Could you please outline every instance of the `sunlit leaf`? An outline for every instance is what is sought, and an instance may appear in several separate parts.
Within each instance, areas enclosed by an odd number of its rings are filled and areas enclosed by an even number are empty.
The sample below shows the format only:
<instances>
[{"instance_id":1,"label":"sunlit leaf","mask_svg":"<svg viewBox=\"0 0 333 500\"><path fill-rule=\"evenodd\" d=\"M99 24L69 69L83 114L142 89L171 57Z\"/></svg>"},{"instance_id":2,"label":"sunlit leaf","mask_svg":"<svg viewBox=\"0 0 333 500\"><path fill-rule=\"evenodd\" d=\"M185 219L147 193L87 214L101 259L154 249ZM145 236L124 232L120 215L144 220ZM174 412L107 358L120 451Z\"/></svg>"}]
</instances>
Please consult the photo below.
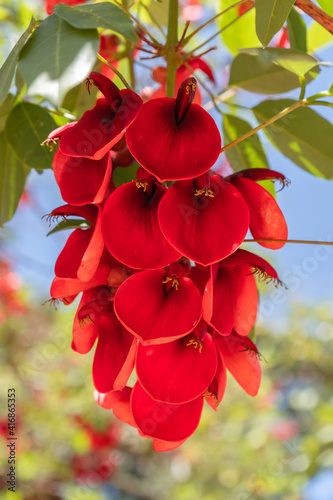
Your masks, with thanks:
<instances>
[{"instance_id":1,"label":"sunlit leaf","mask_svg":"<svg viewBox=\"0 0 333 500\"><path fill-rule=\"evenodd\" d=\"M88 75L94 65L99 45L99 38L97 30L79 30L73 27L55 15L51 15L42 22L25 45L20 56L19 67L27 83L29 94L43 96L58 108L60 106L67 91L83 81Z\"/></svg>"},{"instance_id":2,"label":"sunlit leaf","mask_svg":"<svg viewBox=\"0 0 333 500\"><path fill-rule=\"evenodd\" d=\"M308 51L311 53L318 51L322 47L328 44L333 42L333 37L331 33L322 26L316 22L315 22L308 28L307 35L308 47Z\"/></svg>"},{"instance_id":3,"label":"sunlit leaf","mask_svg":"<svg viewBox=\"0 0 333 500\"><path fill-rule=\"evenodd\" d=\"M305 22L301 15L294 9L291 9L287 22L288 36L290 44L291 49L297 49L302 51L307 52L307 31Z\"/></svg>"},{"instance_id":4,"label":"sunlit leaf","mask_svg":"<svg viewBox=\"0 0 333 500\"><path fill-rule=\"evenodd\" d=\"M13 48L0 70L0 104L4 101L10 89L13 79L18 58L20 51L33 29L36 24L35 18L32 18L29 25L27 29L22 35Z\"/></svg>"},{"instance_id":5,"label":"sunlit leaf","mask_svg":"<svg viewBox=\"0 0 333 500\"><path fill-rule=\"evenodd\" d=\"M9 115L6 124L6 133L8 141L20 160L28 166L40 170L52 167L52 162L53 154L46 146L42 147L41 144L47 137L50 132L56 128L56 124L47 111L43 108L37 105L30 103L20 103L13 108Z\"/></svg>"},{"instance_id":6,"label":"sunlit leaf","mask_svg":"<svg viewBox=\"0 0 333 500\"><path fill-rule=\"evenodd\" d=\"M58 223L51 231L47 233L47 236L66 229L87 228L91 226L91 222L87 220L77 219L67 219Z\"/></svg>"},{"instance_id":7,"label":"sunlit leaf","mask_svg":"<svg viewBox=\"0 0 333 500\"><path fill-rule=\"evenodd\" d=\"M328 14L333 17L333 5L332 0L317 0L319 5L320 5L323 10Z\"/></svg>"},{"instance_id":8,"label":"sunlit leaf","mask_svg":"<svg viewBox=\"0 0 333 500\"><path fill-rule=\"evenodd\" d=\"M265 132L274 146L295 163L305 170L317 176L324 177L329 179L333 179L333 143L331 139L333 131L333 125L312 109L308 107L303 107L295 110L289 114L265 128ZM253 108L254 113L259 121L263 122L296 102L288 99L282 100L271 100L265 101Z\"/></svg>"},{"instance_id":9,"label":"sunlit leaf","mask_svg":"<svg viewBox=\"0 0 333 500\"><path fill-rule=\"evenodd\" d=\"M319 64L317 60L314 57L299 50L276 47L269 47L265 49L256 48L252 49L244 49L244 52L252 55L256 55L264 62L271 62L282 67L287 70L299 76L303 76Z\"/></svg>"},{"instance_id":10,"label":"sunlit leaf","mask_svg":"<svg viewBox=\"0 0 333 500\"><path fill-rule=\"evenodd\" d=\"M240 17L239 16L239 6L220 16L219 25L220 30L225 27L234 20L236 21L222 33L222 38L225 45L233 54L237 54L240 49L248 47L260 47L260 42L256 34L255 25L255 8L251 9ZM220 11L222 11L236 3L234 0L221 0L220 5Z\"/></svg>"},{"instance_id":11,"label":"sunlit leaf","mask_svg":"<svg viewBox=\"0 0 333 500\"><path fill-rule=\"evenodd\" d=\"M15 212L19 201L23 193L26 178L29 172L29 170L17 157L7 141L5 133L1 131L0 136L0 225L2 225L6 222L11 219Z\"/></svg>"},{"instance_id":12,"label":"sunlit leaf","mask_svg":"<svg viewBox=\"0 0 333 500\"><path fill-rule=\"evenodd\" d=\"M230 73L229 86L235 86L251 92L267 94L273 94L287 92L300 86L299 79L297 75L278 64L272 62L269 49L260 49L255 53L242 53L237 56L232 63ZM304 76L307 83L317 76L318 72L320 71L318 67L315 67ZM250 50L257 51L258 49L252 49Z\"/></svg>"},{"instance_id":13,"label":"sunlit leaf","mask_svg":"<svg viewBox=\"0 0 333 500\"><path fill-rule=\"evenodd\" d=\"M287 19L295 0L255 0L256 20L256 31L259 39L264 47L267 46L275 34L282 28L284 23Z\"/></svg>"},{"instance_id":14,"label":"sunlit leaf","mask_svg":"<svg viewBox=\"0 0 333 500\"><path fill-rule=\"evenodd\" d=\"M112 30L130 40L137 43L139 39L134 30L133 25L131 20L125 12L115 5L106 1L105 3L98 3L90 5L82 5L75 7L71 7L65 4L59 4L55 6L53 10L56 15L74 27L80 29L85 29L102 28Z\"/></svg>"}]
</instances>

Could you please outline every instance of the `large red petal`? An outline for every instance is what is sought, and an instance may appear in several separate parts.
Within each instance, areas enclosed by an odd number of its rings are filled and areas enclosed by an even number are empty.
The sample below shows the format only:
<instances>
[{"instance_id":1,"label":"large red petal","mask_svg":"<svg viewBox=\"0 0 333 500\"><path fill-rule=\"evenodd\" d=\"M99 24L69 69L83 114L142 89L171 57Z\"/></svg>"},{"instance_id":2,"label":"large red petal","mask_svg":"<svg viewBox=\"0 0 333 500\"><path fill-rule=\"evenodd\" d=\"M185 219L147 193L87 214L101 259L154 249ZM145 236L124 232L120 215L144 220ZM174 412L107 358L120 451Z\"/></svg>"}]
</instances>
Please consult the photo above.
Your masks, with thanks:
<instances>
[{"instance_id":1,"label":"large red petal","mask_svg":"<svg viewBox=\"0 0 333 500\"><path fill-rule=\"evenodd\" d=\"M200 420L204 399L200 397L188 403L180 404L170 404L158 402L152 399L142 387L138 381L133 389L131 399L131 406L134 419L139 429L143 432L145 436L159 439L165 441L181 441L186 439L195 432Z\"/></svg>"},{"instance_id":2,"label":"large red petal","mask_svg":"<svg viewBox=\"0 0 333 500\"><path fill-rule=\"evenodd\" d=\"M237 283L235 276L235 272L234 268L219 268L215 279L213 282L213 287L212 292L213 296L212 309L212 315L210 319L208 314L204 316L204 320L208 322L212 326L222 335L228 335L231 333L234 323L234 294ZM210 286L207 286L204 296L204 305L206 302L206 295L211 293ZM207 314L207 310L204 306L204 313Z\"/></svg>"},{"instance_id":3,"label":"large red petal","mask_svg":"<svg viewBox=\"0 0 333 500\"><path fill-rule=\"evenodd\" d=\"M252 396L256 396L260 387L261 377L261 369L258 357L258 351L256 347L250 339L246 337L242 337L234 333L227 337L223 337L215 333L214 335L214 339L216 346L220 351L224 360L226 367L236 380L247 393Z\"/></svg>"},{"instance_id":4,"label":"large red petal","mask_svg":"<svg viewBox=\"0 0 333 500\"><path fill-rule=\"evenodd\" d=\"M252 180L245 178L234 178L231 182L238 190L241 193L247 204L250 212L250 231L255 239L271 239L286 240L288 237L288 230L286 222L282 212L277 204L275 200L269 192ZM257 242L262 246L266 248L275 249L281 248L286 243L276 242Z\"/></svg>"},{"instance_id":5,"label":"large red petal","mask_svg":"<svg viewBox=\"0 0 333 500\"><path fill-rule=\"evenodd\" d=\"M160 229L158 222L157 211L160 201L165 193L166 189L158 184L151 199L142 188L138 189L135 181L118 187L106 202L103 213L103 231L105 243L110 252L122 263L133 268L142 269L159 269L179 259L181 255L167 242Z\"/></svg>"},{"instance_id":6,"label":"large red petal","mask_svg":"<svg viewBox=\"0 0 333 500\"><path fill-rule=\"evenodd\" d=\"M95 388L102 393L106 393L114 389L121 389L125 386L134 366L134 360L135 350L131 349L132 344L136 345L136 339L127 331L120 324L112 311L107 314L103 314L98 321L98 342L93 363L93 380ZM130 358L127 362L128 355L131 350Z\"/></svg>"},{"instance_id":7,"label":"large red petal","mask_svg":"<svg viewBox=\"0 0 333 500\"><path fill-rule=\"evenodd\" d=\"M76 156L90 158L97 160L101 159L111 148L115 144L120 140L124 131L135 118L141 107L142 103L142 99L136 94L130 90L125 89L120 91L121 103L116 114L112 111L110 105L107 100L103 98L98 100L94 108L84 113L82 117L75 126L68 130L61 138L59 144L60 150L65 154L69 156Z\"/></svg>"},{"instance_id":8,"label":"large red petal","mask_svg":"<svg viewBox=\"0 0 333 500\"><path fill-rule=\"evenodd\" d=\"M179 278L179 290L173 288L169 293L165 295L163 282L166 277L166 273L163 269L153 271L142 271L128 278L119 288L115 296L114 303L115 312L118 318L127 329L139 338L144 345L157 344L168 342L184 336L193 330L199 322L201 317L201 295L193 283L189 278Z\"/></svg>"},{"instance_id":9,"label":"large red petal","mask_svg":"<svg viewBox=\"0 0 333 500\"><path fill-rule=\"evenodd\" d=\"M206 196L196 197L193 182L189 180L176 183L170 187L160 203L158 214L161 230L171 245L188 258L205 266L219 261L235 251L242 243L246 235L249 225L249 214L247 206L239 192L228 183L224 182L218 175L212 175L210 185L214 194L213 198Z\"/></svg>"},{"instance_id":10,"label":"large red petal","mask_svg":"<svg viewBox=\"0 0 333 500\"><path fill-rule=\"evenodd\" d=\"M110 155L108 154L99 161L95 161L87 158L78 157L76 158L64 155L59 148L55 154L53 161L53 169L56 181L60 189L62 198L68 203L74 205L83 205L93 203L99 204L103 201L105 193L110 181L111 176L112 166Z\"/></svg>"},{"instance_id":11,"label":"large red petal","mask_svg":"<svg viewBox=\"0 0 333 500\"><path fill-rule=\"evenodd\" d=\"M245 265L235 267L236 281L237 283L234 295L234 330L240 335L245 336L250 333L255 324L258 308L258 294L256 281L253 275L249 273L249 267Z\"/></svg>"},{"instance_id":12,"label":"large red petal","mask_svg":"<svg viewBox=\"0 0 333 500\"><path fill-rule=\"evenodd\" d=\"M192 104L184 120L177 126L175 119L175 98L164 98L150 100L144 104L134 123L127 129L126 138L129 150L140 164L161 181L193 178L206 172L216 161L219 156L221 148L221 140L219 132L214 121L206 111L196 104Z\"/></svg>"},{"instance_id":13,"label":"large red petal","mask_svg":"<svg viewBox=\"0 0 333 500\"><path fill-rule=\"evenodd\" d=\"M178 340L161 345L145 346L139 344L136 362L136 370L140 383L153 399L170 403L183 403L191 401L203 394L215 376L217 365L217 356L215 346L211 336L207 332L201 346L194 332Z\"/></svg>"}]
</instances>

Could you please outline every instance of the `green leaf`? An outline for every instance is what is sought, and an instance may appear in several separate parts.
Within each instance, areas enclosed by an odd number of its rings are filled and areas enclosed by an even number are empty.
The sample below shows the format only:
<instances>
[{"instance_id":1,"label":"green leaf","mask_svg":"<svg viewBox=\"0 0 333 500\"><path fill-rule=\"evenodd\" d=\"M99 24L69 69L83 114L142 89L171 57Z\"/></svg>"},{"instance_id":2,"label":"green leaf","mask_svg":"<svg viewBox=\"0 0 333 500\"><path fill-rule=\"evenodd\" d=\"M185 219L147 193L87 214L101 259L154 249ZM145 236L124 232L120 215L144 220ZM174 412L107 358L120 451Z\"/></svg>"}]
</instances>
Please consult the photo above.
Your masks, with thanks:
<instances>
[{"instance_id":1,"label":"green leaf","mask_svg":"<svg viewBox=\"0 0 333 500\"><path fill-rule=\"evenodd\" d=\"M56 124L47 111L43 108L37 105L29 103L18 103L12 110L8 117L6 124L6 132L8 141L20 160L28 166L39 170L47 168L52 168L52 162L53 154L46 146L42 147L41 144L47 137L50 132L56 128Z\"/></svg>"},{"instance_id":2,"label":"green leaf","mask_svg":"<svg viewBox=\"0 0 333 500\"><path fill-rule=\"evenodd\" d=\"M29 95L39 95L47 99L56 107L60 106L67 91L83 81L89 74L94 65L99 45L99 38L97 30L77 30L55 15L51 15L42 22L25 45L20 55L19 67L27 83Z\"/></svg>"},{"instance_id":3,"label":"green leaf","mask_svg":"<svg viewBox=\"0 0 333 500\"><path fill-rule=\"evenodd\" d=\"M54 7L54 13L59 17L74 27L80 29L86 29L101 28L113 30L117 33L122 35L127 39L133 41L134 43L140 41L134 30L133 25L131 20L125 12L115 5L111 3L106 2L104 3L98 3L90 5L81 5L77 7L71 7L65 4L59 4Z\"/></svg>"},{"instance_id":4,"label":"green leaf","mask_svg":"<svg viewBox=\"0 0 333 500\"><path fill-rule=\"evenodd\" d=\"M284 23L287 19L295 0L255 0L256 22L256 33L263 46L266 47L276 33L282 28Z\"/></svg>"},{"instance_id":5,"label":"green leaf","mask_svg":"<svg viewBox=\"0 0 333 500\"><path fill-rule=\"evenodd\" d=\"M234 24L227 28L222 33L222 38L225 45L232 53L236 55L240 49L250 47L259 47L260 43L255 30L255 9L253 8L240 17L239 18L238 11L239 5L221 16L219 22L219 28L221 29L231 22L235 20ZM236 3L235 0L221 0L220 5L220 11L222 11Z\"/></svg>"},{"instance_id":6,"label":"green leaf","mask_svg":"<svg viewBox=\"0 0 333 500\"><path fill-rule=\"evenodd\" d=\"M268 162L263 148L258 135L255 134L229 149L225 153L234 171L237 171L253 167L256 168L269 168ZM235 116L227 114L223 114L223 126L224 144L228 144L239 137L252 130L253 127L246 121Z\"/></svg>"},{"instance_id":7,"label":"green leaf","mask_svg":"<svg viewBox=\"0 0 333 500\"><path fill-rule=\"evenodd\" d=\"M8 113L9 113L16 100L16 96L12 95L14 94L9 93L2 104L0 106L0 132L4 130L5 128Z\"/></svg>"},{"instance_id":8,"label":"green leaf","mask_svg":"<svg viewBox=\"0 0 333 500\"><path fill-rule=\"evenodd\" d=\"M329 89L329 93L333 95L333 81Z\"/></svg>"},{"instance_id":9,"label":"green leaf","mask_svg":"<svg viewBox=\"0 0 333 500\"><path fill-rule=\"evenodd\" d=\"M234 86L239 87L250 92L266 94L275 94L287 92L300 86L299 78L293 73L287 70L281 66L272 62L269 57L257 54L240 53L234 60L231 66L229 84L230 87ZM306 83L315 78L320 71L317 66L305 75L305 79ZM260 53L267 51L266 49Z\"/></svg>"},{"instance_id":10,"label":"green leaf","mask_svg":"<svg viewBox=\"0 0 333 500\"><path fill-rule=\"evenodd\" d=\"M332 0L317 0L321 8L328 14L333 17L333 5Z\"/></svg>"},{"instance_id":11,"label":"green leaf","mask_svg":"<svg viewBox=\"0 0 333 500\"><path fill-rule=\"evenodd\" d=\"M308 107L303 107L295 110L289 114L265 128L264 131L267 135L274 146L295 163L301 167L314 175L331 179L333 178L333 143L331 139L333 131L333 125L313 110ZM295 102L294 100L285 99L275 101L271 100L265 101L253 108L253 112L259 121L262 122L272 117Z\"/></svg>"},{"instance_id":12,"label":"green leaf","mask_svg":"<svg viewBox=\"0 0 333 500\"><path fill-rule=\"evenodd\" d=\"M307 31L305 22L301 15L294 9L291 9L287 22L288 35L290 43L291 49L297 49L307 53Z\"/></svg>"},{"instance_id":13,"label":"green leaf","mask_svg":"<svg viewBox=\"0 0 333 500\"><path fill-rule=\"evenodd\" d=\"M139 167L139 165L136 161L134 164L129 167L124 168L120 167L116 167L113 172L112 174L112 178L115 185L117 187L125 183L130 182L136 179L136 173Z\"/></svg>"},{"instance_id":14,"label":"green leaf","mask_svg":"<svg viewBox=\"0 0 333 500\"><path fill-rule=\"evenodd\" d=\"M11 219L15 212L19 201L23 193L26 178L29 170L15 155L7 141L5 133L1 131L0 136L0 226Z\"/></svg>"},{"instance_id":15,"label":"green leaf","mask_svg":"<svg viewBox=\"0 0 333 500\"><path fill-rule=\"evenodd\" d=\"M66 219L57 224L51 231L47 233L47 236L66 229L87 228L91 226L91 222L87 220L77 219Z\"/></svg>"},{"instance_id":16,"label":"green leaf","mask_svg":"<svg viewBox=\"0 0 333 500\"><path fill-rule=\"evenodd\" d=\"M297 75L298 76L303 76L319 64L317 60L310 55L298 50L275 47L269 47L265 49L258 48L250 49L244 49L244 52L253 55L257 55L264 62L270 63L271 62L282 67L288 71Z\"/></svg>"},{"instance_id":17,"label":"green leaf","mask_svg":"<svg viewBox=\"0 0 333 500\"><path fill-rule=\"evenodd\" d=\"M0 70L0 104L2 104L6 97L10 89L13 79L18 58L20 51L36 24L35 18L32 18L30 22L29 26L25 32L21 36L13 48Z\"/></svg>"},{"instance_id":18,"label":"green leaf","mask_svg":"<svg viewBox=\"0 0 333 500\"><path fill-rule=\"evenodd\" d=\"M314 22L308 29L307 35L308 47L308 51L311 53L318 51L319 49L328 44L333 42L333 38L332 34L323 27L316 22Z\"/></svg>"}]
</instances>

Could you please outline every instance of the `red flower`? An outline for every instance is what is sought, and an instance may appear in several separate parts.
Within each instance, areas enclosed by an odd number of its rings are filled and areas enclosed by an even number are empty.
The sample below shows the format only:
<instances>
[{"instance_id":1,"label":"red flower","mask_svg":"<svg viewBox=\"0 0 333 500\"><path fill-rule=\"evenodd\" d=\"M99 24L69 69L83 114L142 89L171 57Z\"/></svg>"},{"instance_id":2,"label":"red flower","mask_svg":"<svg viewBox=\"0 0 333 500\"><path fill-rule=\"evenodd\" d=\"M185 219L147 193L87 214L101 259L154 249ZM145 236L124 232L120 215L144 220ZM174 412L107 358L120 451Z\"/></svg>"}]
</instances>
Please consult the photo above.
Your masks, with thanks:
<instances>
[{"instance_id":1,"label":"red flower","mask_svg":"<svg viewBox=\"0 0 333 500\"><path fill-rule=\"evenodd\" d=\"M217 357L215 345L210 334L206 332L206 328L203 320L193 333L174 341L161 345L144 346L139 343L136 362L136 368L138 379L143 387L154 400L170 403L184 403L194 400L203 394L214 378L217 368Z\"/></svg>"},{"instance_id":2,"label":"red flower","mask_svg":"<svg viewBox=\"0 0 333 500\"><path fill-rule=\"evenodd\" d=\"M152 399L138 381L134 387L131 396L131 408L135 423L144 436L175 443L176 442L183 441L193 434L199 424L203 406L204 400L201 396L185 404L172 404L159 402Z\"/></svg>"},{"instance_id":3,"label":"red flower","mask_svg":"<svg viewBox=\"0 0 333 500\"><path fill-rule=\"evenodd\" d=\"M223 337L217 333L214 333L213 337L217 348L219 350L227 369L233 376L243 389L251 396L256 396L260 387L261 377L261 369L259 359L260 361L261 356L255 344L247 337L239 336L236 332L232 332L228 337Z\"/></svg>"},{"instance_id":4,"label":"red flower","mask_svg":"<svg viewBox=\"0 0 333 500\"><path fill-rule=\"evenodd\" d=\"M139 338L143 345L158 344L169 342L185 336L192 331L200 321L202 309L200 293L190 279L182 276L182 267L178 264L172 264L167 270L143 271L136 274L127 279L119 288L115 296L114 302L115 312L120 322L132 333Z\"/></svg>"},{"instance_id":5,"label":"red flower","mask_svg":"<svg viewBox=\"0 0 333 500\"><path fill-rule=\"evenodd\" d=\"M195 95L196 81L193 77L183 82L178 91L177 99L167 98L154 99L144 103L141 110L136 119L126 133L128 147L134 157L140 164L160 181L186 179L198 176L209 170L218 158L221 148L221 138L215 122L205 110L196 104L191 104Z\"/></svg>"},{"instance_id":6,"label":"red flower","mask_svg":"<svg viewBox=\"0 0 333 500\"><path fill-rule=\"evenodd\" d=\"M170 245L163 235L159 226L157 214L159 204L167 190L155 182L156 179L141 168L137 174L137 180L123 185L117 188L108 199L103 210L103 234L105 243L111 254L124 264L133 268L142 269L159 269L166 266L180 258L181 254Z\"/></svg>"},{"instance_id":7,"label":"red flower","mask_svg":"<svg viewBox=\"0 0 333 500\"><path fill-rule=\"evenodd\" d=\"M278 172L267 169L259 168L254 169L249 169L238 172L226 178L241 194L246 202L250 212L250 230L254 239L277 239L286 240L288 236L288 228L282 212L278 206L275 200L269 192L254 181L279 179L283 186L288 185L289 181L283 175ZM278 249L284 246L284 242L276 242L258 242L262 247L273 249Z\"/></svg>"},{"instance_id":8,"label":"red flower","mask_svg":"<svg viewBox=\"0 0 333 500\"><path fill-rule=\"evenodd\" d=\"M110 153L107 153L100 161L92 160L87 158L66 156L58 149L55 154L53 160L53 171L63 199L68 203L72 205L98 204L102 203L111 178L112 166Z\"/></svg>"},{"instance_id":9,"label":"red flower","mask_svg":"<svg viewBox=\"0 0 333 500\"><path fill-rule=\"evenodd\" d=\"M208 174L198 179L178 182L171 186L160 203L158 214L160 226L164 235L171 245L189 259L206 266L224 258L236 250L244 240L249 226L249 214L248 209L241 194L229 184L216 175L212 175L209 180Z\"/></svg>"},{"instance_id":10,"label":"red flower","mask_svg":"<svg viewBox=\"0 0 333 500\"><path fill-rule=\"evenodd\" d=\"M57 259L55 266L55 273L58 278L77 278L83 281L90 281L94 275L99 264L104 248L104 242L102 237L101 222L102 213L101 208L94 205L87 205L79 207L68 205L64 205L52 211L48 218L52 218L63 217L66 221L66 217L70 215L81 217L90 221L91 225L88 229L84 229L78 228L70 235L65 246Z\"/></svg>"},{"instance_id":11,"label":"red flower","mask_svg":"<svg viewBox=\"0 0 333 500\"><path fill-rule=\"evenodd\" d=\"M258 294L254 274L258 274L259 278L273 280L280 284L276 271L271 267L269 263L262 258L250 252L243 250L237 250L235 253L212 267L211 277L207 283L203 299L203 318L215 329L222 335L229 335L233 329L239 334L243 336L248 335L254 326L257 314L258 304Z\"/></svg>"},{"instance_id":12,"label":"red flower","mask_svg":"<svg viewBox=\"0 0 333 500\"><path fill-rule=\"evenodd\" d=\"M61 136L59 146L62 153L69 156L82 157L100 160L111 148L115 144L120 140L125 130L133 121L141 108L142 100L137 94L130 90L126 89L120 91L114 83L106 77L93 71L88 78L88 86L94 84L102 93L105 97L98 100L95 106L92 110L85 112L81 119Z\"/></svg>"}]
</instances>

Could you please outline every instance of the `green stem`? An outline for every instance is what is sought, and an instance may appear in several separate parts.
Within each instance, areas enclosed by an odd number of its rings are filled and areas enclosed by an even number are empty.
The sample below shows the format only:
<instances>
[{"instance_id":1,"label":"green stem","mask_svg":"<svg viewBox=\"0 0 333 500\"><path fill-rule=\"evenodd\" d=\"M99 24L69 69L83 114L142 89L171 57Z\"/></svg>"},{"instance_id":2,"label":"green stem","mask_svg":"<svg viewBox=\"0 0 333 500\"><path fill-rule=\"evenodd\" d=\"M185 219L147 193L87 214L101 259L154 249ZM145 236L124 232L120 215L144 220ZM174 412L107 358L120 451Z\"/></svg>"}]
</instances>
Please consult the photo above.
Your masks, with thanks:
<instances>
[{"instance_id":1,"label":"green stem","mask_svg":"<svg viewBox=\"0 0 333 500\"><path fill-rule=\"evenodd\" d=\"M191 39L194 36L201 30L207 26L209 24L230 10L246 2L248 0L241 0L224 10L219 13L202 25L190 33L185 39L182 46L184 47Z\"/></svg>"},{"instance_id":2,"label":"green stem","mask_svg":"<svg viewBox=\"0 0 333 500\"><path fill-rule=\"evenodd\" d=\"M301 100L303 101L298 101L286 108L276 115L269 119L265 121L250 131L236 139L222 148L221 153L232 147L236 145L249 137L253 135L260 130L264 128L278 120L301 106L305 106L309 104L308 100Z\"/></svg>"},{"instance_id":3,"label":"green stem","mask_svg":"<svg viewBox=\"0 0 333 500\"><path fill-rule=\"evenodd\" d=\"M306 88L305 77L303 76L299 76L299 79L301 87L301 91L299 99L300 100L304 99Z\"/></svg>"},{"instance_id":4,"label":"green stem","mask_svg":"<svg viewBox=\"0 0 333 500\"><path fill-rule=\"evenodd\" d=\"M131 90L131 87L119 71L113 66L104 58L99 54L97 54L97 58L104 64L105 64L118 76L125 86L127 88Z\"/></svg>"},{"instance_id":5,"label":"green stem","mask_svg":"<svg viewBox=\"0 0 333 500\"><path fill-rule=\"evenodd\" d=\"M166 97L174 97L175 80L177 68L177 55L176 48L178 41L178 0L169 0L169 6L168 29L167 38L166 42L167 56L167 70L166 93Z\"/></svg>"}]
</instances>

